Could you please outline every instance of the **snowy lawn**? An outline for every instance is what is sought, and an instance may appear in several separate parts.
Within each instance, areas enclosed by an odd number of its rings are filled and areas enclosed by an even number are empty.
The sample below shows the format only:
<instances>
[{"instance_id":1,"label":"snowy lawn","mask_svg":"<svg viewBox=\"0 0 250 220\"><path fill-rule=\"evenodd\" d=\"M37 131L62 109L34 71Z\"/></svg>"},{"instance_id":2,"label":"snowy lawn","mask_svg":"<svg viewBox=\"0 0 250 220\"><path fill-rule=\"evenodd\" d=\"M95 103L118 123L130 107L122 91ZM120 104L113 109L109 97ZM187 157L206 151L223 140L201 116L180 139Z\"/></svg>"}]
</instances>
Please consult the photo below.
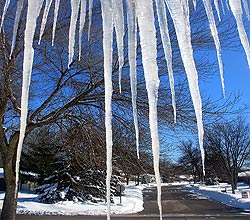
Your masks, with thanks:
<instances>
[{"instance_id":1,"label":"snowy lawn","mask_svg":"<svg viewBox=\"0 0 250 220\"><path fill-rule=\"evenodd\" d=\"M80 202L78 203L67 201L54 204L48 204L40 203L37 198L37 194L31 193L24 193L19 193L17 213L19 214L42 215L106 215L106 203L97 203L99 204L89 202L83 203ZM143 203L142 190L147 186L143 185L138 186L127 186L124 193L125 194L122 198L122 205L120 202L120 197L115 197L115 201L111 208L111 214L126 214L135 213L143 210ZM4 193L0 193L0 209L3 203Z\"/></svg>"},{"instance_id":2,"label":"snowy lawn","mask_svg":"<svg viewBox=\"0 0 250 220\"><path fill-rule=\"evenodd\" d=\"M215 185L209 186L196 184L194 185L186 185L185 188L186 189L193 192L206 197L223 203L231 206L244 209L246 211L250 211L250 198L246 199L242 198L242 193L243 191L247 191L250 197L250 186L246 184L240 183L238 185L238 189L237 189L235 194L232 194L231 187L229 184L225 183L220 183L220 185Z\"/></svg>"}]
</instances>

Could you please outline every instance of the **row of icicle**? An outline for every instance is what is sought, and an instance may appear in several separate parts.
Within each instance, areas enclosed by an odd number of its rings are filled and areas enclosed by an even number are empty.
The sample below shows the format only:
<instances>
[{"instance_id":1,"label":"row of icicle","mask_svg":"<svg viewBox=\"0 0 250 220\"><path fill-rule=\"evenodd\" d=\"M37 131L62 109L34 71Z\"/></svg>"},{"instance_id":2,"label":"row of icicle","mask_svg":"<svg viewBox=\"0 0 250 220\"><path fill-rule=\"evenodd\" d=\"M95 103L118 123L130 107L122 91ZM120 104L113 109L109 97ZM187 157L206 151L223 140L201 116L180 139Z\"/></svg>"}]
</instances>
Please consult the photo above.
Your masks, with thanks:
<instances>
[{"instance_id":1,"label":"row of icicle","mask_svg":"<svg viewBox=\"0 0 250 220\"><path fill-rule=\"evenodd\" d=\"M120 92L122 92L121 79L122 69L124 62L124 44L123 46L125 23L124 18L127 17L128 43L128 54L129 60L133 113L136 136L137 155L139 159L139 134L136 103L137 92L136 65L137 29L139 27L140 42L142 54L142 59L149 103L149 119L151 134L154 163L154 167L158 192L158 202L160 214L160 219L162 219L161 197L161 183L159 169L159 152L160 148L158 135L157 112L157 105L159 81L158 75L156 35L154 11L154 3L157 11L157 16L167 65L172 96L172 103L174 115L174 122L176 122L176 109L174 85L174 78L172 66L172 50L168 27L166 10L168 10L173 21L184 67L186 72L197 121L199 143L202 157L203 171L205 175L204 162L202 108L198 82L198 75L194 60L191 39L191 33L189 20L190 10L190 0L100 0L101 4L103 23L104 78L105 80L105 111L106 117L105 121L106 131L107 159L107 218L110 219L110 182L112 171L112 80L113 29L115 31L118 50L119 62L119 84ZM28 0L28 6L24 39L23 78L21 105L21 116L20 135L17 153L16 173L19 174L19 164L23 141L25 134L28 105L28 98L34 54L33 43L38 17L44 4L44 0ZM88 39L90 39L91 15L92 17L93 0L75 0L71 0L71 17L70 21L68 50L69 55L68 62L69 68L74 58L76 29L79 16L79 52L78 57L81 58L81 41L83 29L85 24L86 10L87 4L89 17L88 30ZM246 54L247 60L250 67L250 49L248 40L243 23L243 8L248 19L250 19L249 10L247 0L215 0L213 1L219 22L221 19L220 7L225 15L225 8L232 11L235 18L241 42ZM225 93L220 41L215 21L215 17L211 0L202 0L206 12L216 49L223 93L225 98ZM10 56L11 58L15 46L17 31L25 0L15 0L17 3L16 15L13 28L13 34L11 51ZM48 16L53 0L46 0L44 8L40 31L39 44L40 44L46 25ZM56 27L60 4L60 0L54 0L54 15L52 37L52 46L56 35ZM1 30L4 23L4 19L7 11L10 4L10 0L6 0L1 20ZM192 0L192 6L196 9L197 0Z\"/></svg>"}]
</instances>

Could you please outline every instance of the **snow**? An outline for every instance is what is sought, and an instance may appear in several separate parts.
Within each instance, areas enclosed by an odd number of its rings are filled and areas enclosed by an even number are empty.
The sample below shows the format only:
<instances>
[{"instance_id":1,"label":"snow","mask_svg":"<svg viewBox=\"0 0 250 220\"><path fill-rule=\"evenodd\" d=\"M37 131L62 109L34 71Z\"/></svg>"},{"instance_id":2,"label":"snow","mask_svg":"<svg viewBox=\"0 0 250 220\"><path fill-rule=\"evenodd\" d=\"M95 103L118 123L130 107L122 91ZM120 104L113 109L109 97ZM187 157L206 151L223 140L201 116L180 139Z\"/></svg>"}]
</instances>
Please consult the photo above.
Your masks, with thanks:
<instances>
[{"instance_id":1,"label":"snow","mask_svg":"<svg viewBox=\"0 0 250 220\"><path fill-rule=\"evenodd\" d=\"M186 184L185 189L194 193L196 193L201 196L215 200L230 206L243 209L246 211L250 211L250 198L246 199L242 199L242 191L246 191L250 192L250 185L249 185L242 183L238 183L238 189L237 189L235 194L232 194L231 187L229 184L225 183L220 183L219 185L215 185L209 186L196 184L192 185L187 185ZM226 192L224 192L225 190L226 188Z\"/></svg>"},{"instance_id":2,"label":"snow","mask_svg":"<svg viewBox=\"0 0 250 220\"><path fill-rule=\"evenodd\" d=\"M27 193L21 192L18 199L17 214L44 215L102 215L106 215L107 207L105 203L94 203L88 202L82 203L80 202L66 201L54 204L45 204L38 201L38 195L34 193ZM114 197L114 204L111 204L111 214L128 214L135 213L139 212L143 210L143 203L142 190L146 187L145 185L135 186L129 185L131 186L127 186L124 192L124 196L122 196L122 202L120 205L120 197ZM0 208L3 203L4 193L0 193ZM63 191L62 194L63 197Z\"/></svg>"}]
</instances>

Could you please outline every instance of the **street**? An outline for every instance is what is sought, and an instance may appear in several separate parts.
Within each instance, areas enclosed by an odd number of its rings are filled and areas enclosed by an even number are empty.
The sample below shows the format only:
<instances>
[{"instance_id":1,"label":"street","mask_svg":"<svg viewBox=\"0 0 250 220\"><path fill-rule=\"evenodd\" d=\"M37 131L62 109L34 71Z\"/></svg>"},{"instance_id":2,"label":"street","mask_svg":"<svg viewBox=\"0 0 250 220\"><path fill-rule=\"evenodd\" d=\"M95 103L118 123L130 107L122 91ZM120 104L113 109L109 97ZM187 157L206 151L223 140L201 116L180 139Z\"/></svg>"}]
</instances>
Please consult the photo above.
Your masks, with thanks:
<instances>
[{"instance_id":1,"label":"street","mask_svg":"<svg viewBox=\"0 0 250 220\"><path fill-rule=\"evenodd\" d=\"M235 208L227 206L223 204L203 197L182 189L180 186L170 186L166 187L162 187L162 197L163 215L163 219L178 220L202 220L206 219L233 220L243 220L250 219L250 213L247 213L240 209ZM144 209L142 212L135 214L123 216L112 216L111 218L114 220L155 220L159 219L158 209L156 201L156 188L148 188L143 191L144 201ZM19 215L16 220L102 220L106 219L106 216L25 216Z\"/></svg>"}]
</instances>

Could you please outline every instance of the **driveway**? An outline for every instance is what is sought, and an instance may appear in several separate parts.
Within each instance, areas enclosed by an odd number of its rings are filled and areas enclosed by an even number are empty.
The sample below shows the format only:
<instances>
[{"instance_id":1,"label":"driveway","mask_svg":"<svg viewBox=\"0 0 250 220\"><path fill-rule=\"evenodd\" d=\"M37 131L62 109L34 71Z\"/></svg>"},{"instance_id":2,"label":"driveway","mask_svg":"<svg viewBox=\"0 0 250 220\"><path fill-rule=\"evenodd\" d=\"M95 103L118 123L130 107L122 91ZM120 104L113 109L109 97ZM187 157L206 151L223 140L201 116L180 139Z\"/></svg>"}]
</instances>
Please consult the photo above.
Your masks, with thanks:
<instances>
[{"instance_id":1,"label":"driveway","mask_svg":"<svg viewBox=\"0 0 250 220\"><path fill-rule=\"evenodd\" d=\"M169 186L165 187L162 187L162 195L163 217L164 220L210 220L208 219L215 220L217 219L222 220L245 220L250 219L250 213L247 213L240 209L234 208L212 200L206 198L183 189L181 186ZM113 220L159 220L158 212L158 208L156 200L156 188L148 188L143 191L144 201L144 210L141 212L133 215L113 216L110 218ZM18 216L16 220L105 220L107 216Z\"/></svg>"}]
</instances>

